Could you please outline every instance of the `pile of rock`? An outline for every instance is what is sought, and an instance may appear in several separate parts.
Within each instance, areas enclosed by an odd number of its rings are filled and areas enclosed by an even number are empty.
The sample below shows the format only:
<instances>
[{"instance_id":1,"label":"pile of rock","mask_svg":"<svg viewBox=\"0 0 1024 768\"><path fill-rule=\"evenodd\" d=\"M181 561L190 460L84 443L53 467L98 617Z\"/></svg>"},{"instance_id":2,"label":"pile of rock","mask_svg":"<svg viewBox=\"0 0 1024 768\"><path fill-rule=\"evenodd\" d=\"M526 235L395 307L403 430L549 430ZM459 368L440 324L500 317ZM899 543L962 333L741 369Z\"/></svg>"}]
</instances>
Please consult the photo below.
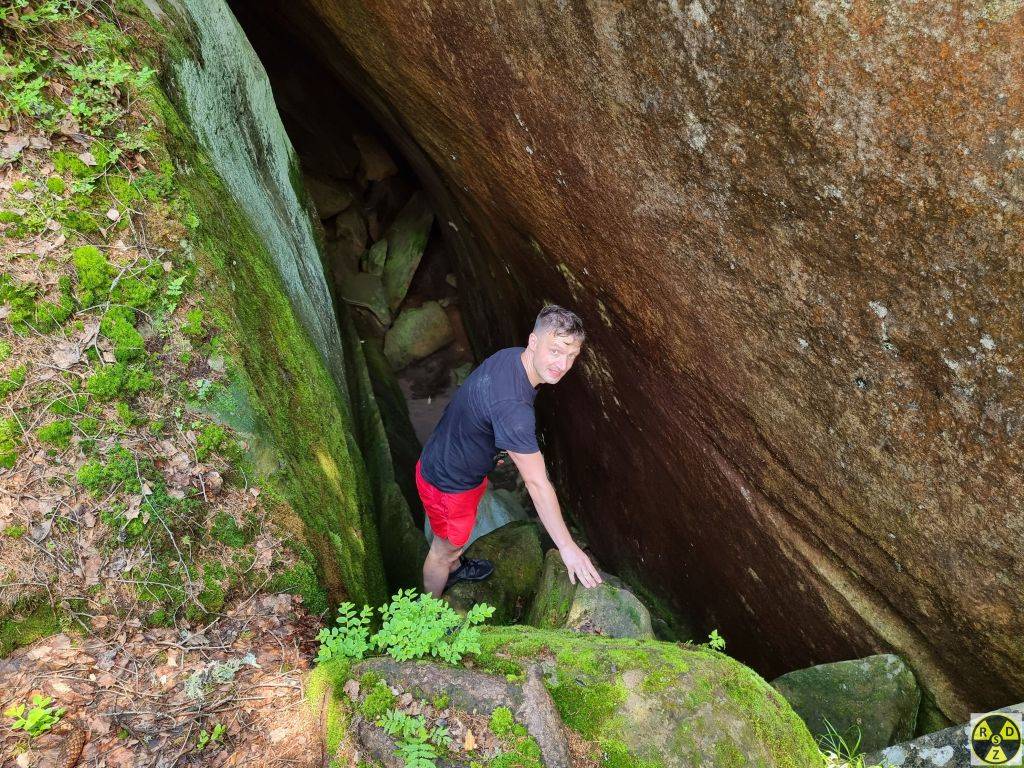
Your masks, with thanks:
<instances>
[{"instance_id":1,"label":"pile of rock","mask_svg":"<svg viewBox=\"0 0 1024 768\"><path fill-rule=\"evenodd\" d=\"M305 185L322 223L325 237L325 265L337 296L351 307L361 338L379 342L392 369L397 370L450 344L456 337L456 328L462 328L455 305L455 277L448 273L439 236L433 233L435 217L424 192L409 180L379 141L367 134L354 134L351 141L360 160L354 167L305 173ZM415 295L409 290L427 251L439 253L444 272L439 279L424 279L424 290Z\"/></svg>"}]
</instances>

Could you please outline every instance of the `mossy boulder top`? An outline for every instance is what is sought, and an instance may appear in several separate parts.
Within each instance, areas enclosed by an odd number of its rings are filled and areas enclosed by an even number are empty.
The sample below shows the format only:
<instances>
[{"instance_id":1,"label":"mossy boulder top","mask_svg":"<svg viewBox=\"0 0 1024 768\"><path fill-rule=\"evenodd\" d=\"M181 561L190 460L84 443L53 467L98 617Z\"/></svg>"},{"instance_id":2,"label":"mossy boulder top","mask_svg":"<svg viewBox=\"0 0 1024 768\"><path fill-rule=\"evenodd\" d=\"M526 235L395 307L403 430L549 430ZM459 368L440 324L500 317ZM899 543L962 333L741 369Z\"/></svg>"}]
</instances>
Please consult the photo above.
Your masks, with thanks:
<instances>
[{"instance_id":1,"label":"mossy boulder top","mask_svg":"<svg viewBox=\"0 0 1024 768\"><path fill-rule=\"evenodd\" d=\"M728 656L702 647L678 645L651 640L613 639L568 632L519 626L486 628L481 653L476 663L490 671L520 676L534 663L542 665L545 683L565 724L587 739L597 741L607 758L605 765L680 768L705 765L727 768L742 766L769 768L807 768L821 764L821 756L809 731L784 698L754 672Z\"/></svg>"}]
</instances>

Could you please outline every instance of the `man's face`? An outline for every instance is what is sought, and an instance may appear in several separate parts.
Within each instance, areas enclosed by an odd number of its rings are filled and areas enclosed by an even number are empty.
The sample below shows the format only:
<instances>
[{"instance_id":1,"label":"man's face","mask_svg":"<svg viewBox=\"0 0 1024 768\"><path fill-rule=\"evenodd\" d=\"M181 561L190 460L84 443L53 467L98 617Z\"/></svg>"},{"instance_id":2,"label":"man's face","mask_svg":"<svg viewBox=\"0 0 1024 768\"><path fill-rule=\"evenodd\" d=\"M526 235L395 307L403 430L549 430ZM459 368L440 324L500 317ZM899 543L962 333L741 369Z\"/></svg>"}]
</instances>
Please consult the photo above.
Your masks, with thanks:
<instances>
[{"instance_id":1,"label":"man's face","mask_svg":"<svg viewBox=\"0 0 1024 768\"><path fill-rule=\"evenodd\" d=\"M582 344L579 339L571 336L561 335L557 336L551 331L546 331L539 335L531 332L527 349L532 353L532 363L537 375L543 383L552 384L558 383L571 367L580 353Z\"/></svg>"}]
</instances>

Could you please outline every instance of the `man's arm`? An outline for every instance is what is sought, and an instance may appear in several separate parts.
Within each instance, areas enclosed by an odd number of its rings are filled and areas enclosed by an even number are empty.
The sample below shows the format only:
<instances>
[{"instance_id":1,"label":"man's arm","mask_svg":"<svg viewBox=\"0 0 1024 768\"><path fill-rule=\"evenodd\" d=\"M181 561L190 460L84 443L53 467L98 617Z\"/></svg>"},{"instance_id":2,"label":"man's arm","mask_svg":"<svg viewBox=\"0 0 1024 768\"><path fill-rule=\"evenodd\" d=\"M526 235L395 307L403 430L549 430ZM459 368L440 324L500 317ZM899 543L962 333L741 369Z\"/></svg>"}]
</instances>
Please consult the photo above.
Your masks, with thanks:
<instances>
[{"instance_id":1,"label":"man's arm","mask_svg":"<svg viewBox=\"0 0 1024 768\"><path fill-rule=\"evenodd\" d=\"M571 581L574 585L577 579L587 587L593 587L602 582L600 575L587 556L573 540L566 526L560 510L555 491L548 477L542 454L538 452L523 454L509 451L509 455L520 471L541 520L558 549L567 569Z\"/></svg>"}]
</instances>

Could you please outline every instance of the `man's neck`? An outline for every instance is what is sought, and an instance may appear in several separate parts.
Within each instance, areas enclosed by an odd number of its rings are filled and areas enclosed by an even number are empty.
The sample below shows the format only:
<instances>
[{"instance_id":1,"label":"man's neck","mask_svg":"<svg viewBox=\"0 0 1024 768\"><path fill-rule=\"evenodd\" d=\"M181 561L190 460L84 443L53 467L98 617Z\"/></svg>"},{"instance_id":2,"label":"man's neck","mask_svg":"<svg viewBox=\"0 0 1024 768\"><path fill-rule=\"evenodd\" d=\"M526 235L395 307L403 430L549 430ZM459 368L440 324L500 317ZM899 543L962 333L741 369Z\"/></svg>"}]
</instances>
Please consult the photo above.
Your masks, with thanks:
<instances>
[{"instance_id":1,"label":"man's neck","mask_svg":"<svg viewBox=\"0 0 1024 768\"><path fill-rule=\"evenodd\" d=\"M535 388L541 384L542 382L540 378L536 373L533 366L528 361L529 350L525 349L520 355L520 359L531 385Z\"/></svg>"}]
</instances>

